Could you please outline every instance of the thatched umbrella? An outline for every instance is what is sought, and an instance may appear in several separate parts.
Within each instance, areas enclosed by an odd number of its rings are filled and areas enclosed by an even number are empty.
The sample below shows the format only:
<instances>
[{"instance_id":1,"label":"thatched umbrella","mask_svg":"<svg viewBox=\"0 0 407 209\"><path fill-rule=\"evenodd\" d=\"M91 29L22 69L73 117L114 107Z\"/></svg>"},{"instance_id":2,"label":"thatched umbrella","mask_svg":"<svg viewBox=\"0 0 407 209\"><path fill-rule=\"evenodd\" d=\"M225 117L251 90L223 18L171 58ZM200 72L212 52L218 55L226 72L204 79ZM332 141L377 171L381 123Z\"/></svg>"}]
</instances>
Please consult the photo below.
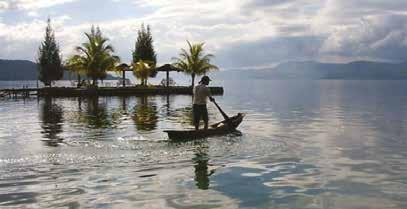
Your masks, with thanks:
<instances>
[{"instance_id":1,"label":"thatched umbrella","mask_svg":"<svg viewBox=\"0 0 407 209\"><path fill-rule=\"evenodd\" d=\"M116 68L117 71L121 71L122 73L122 86L124 87L126 86L125 81L125 72L127 71L131 71L130 66L125 63L121 63L123 64L118 65Z\"/></svg>"},{"instance_id":2,"label":"thatched umbrella","mask_svg":"<svg viewBox=\"0 0 407 209\"><path fill-rule=\"evenodd\" d=\"M169 87L169 72L172 71L180 72L183 71L182 69L174 67L174 66L170 64L166 64L164 65L163 65L155 69L158 72L166 72L166 86Z\"/></svg>"}]
</instances>

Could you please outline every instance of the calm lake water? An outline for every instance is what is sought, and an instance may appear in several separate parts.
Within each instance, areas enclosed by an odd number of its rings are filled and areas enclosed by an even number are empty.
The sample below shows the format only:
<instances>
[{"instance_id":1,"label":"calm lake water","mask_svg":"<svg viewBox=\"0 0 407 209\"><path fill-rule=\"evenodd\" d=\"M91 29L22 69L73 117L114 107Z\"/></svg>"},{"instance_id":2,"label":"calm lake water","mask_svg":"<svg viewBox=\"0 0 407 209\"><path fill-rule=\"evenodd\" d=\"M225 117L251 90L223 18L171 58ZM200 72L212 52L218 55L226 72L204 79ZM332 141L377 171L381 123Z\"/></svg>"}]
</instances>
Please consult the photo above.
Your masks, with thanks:
<instances>
[{"instance_id":1,"label":"calm lake water","mask_svg":"<svg viewBox=\"0 0 407 209\"><path fill-rule=\"evenodd\" d=\"M230 116L242 111L248 115L239 128L242 133L177 144L169 142L163 130L191 127L191 96L114 97L82 98L0 99L0 208L197 208L261 208L388 209L403 209L407 207L407 81L280 81L252 80L248 81L224 81L225 94L215 98ZM213 105L209 104L210 120L214 122L223 119Z\"/></svg>"}]
</instances>

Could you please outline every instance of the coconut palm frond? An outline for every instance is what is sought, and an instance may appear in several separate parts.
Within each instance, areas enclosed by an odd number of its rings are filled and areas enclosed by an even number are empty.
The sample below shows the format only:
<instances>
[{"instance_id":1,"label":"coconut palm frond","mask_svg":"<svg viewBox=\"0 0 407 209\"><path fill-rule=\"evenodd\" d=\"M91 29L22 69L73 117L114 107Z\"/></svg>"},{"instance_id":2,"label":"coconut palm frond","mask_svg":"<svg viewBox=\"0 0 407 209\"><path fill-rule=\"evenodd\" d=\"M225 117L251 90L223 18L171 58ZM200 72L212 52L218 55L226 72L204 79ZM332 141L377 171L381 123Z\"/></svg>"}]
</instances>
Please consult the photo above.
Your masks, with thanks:
<instances>
[{"instance_id":1,"label":"coconut palm frond","mask_svg":"<svg viewBox=\"0 0 407 209\"><path fill-rule=\"evenodd\" d=\"M86 72L85 74L93 80L93 84L96 85L96 79L104 79L107 75L106 71L114 71L116 64L120 62L120 58L112 54L114 52L114 48L108 43L108 39L103 36L99 28L97 26L96 29L92 25L91 33L84 33L87 38L87 42L83 43L79 46L75 47L75 50L79 53L71 57L68 61L68 65L76 68L81 69L81 73Z\"/></svg>"},{"instance_id":2,"label":"coconut palm frond","mask_svg":"<svg viewBox=\"0 0 407 209\"><path fill-rule=\"evenodd\" d=\"M211 64L210 61L215 56L212 54L205 54L204 47L205 43L201 43L193 44L187 40L188 50L182 48L178 58L173 58L174 62L174 66L183 70L184 73L191 75L192 79L192 87L194 84L194 80L196 75L202 75L207 73L213 70L218 70L219 68L215 65Z\"/></svg>"}]
</instances>

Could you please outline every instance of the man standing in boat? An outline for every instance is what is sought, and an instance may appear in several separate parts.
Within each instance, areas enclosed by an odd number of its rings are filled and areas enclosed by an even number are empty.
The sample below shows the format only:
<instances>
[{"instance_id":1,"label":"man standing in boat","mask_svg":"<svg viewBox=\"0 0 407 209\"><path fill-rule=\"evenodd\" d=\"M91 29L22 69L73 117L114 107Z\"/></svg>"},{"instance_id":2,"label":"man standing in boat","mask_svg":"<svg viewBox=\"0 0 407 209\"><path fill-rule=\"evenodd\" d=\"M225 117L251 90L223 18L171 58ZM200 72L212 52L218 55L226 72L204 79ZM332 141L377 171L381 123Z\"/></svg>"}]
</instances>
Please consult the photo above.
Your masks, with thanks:
<instances>
[{"instance_id":1,"label":"man standing in boat","mask_svg":"<svg viewBox=\"0 0 407 209\"><path fill-rule=\"evenodd\" d=\"M201 117L204 121L204 129L207 130L208 128L208 113L206 103L207 105L207 97L208 99L209 97L210 101L215 101L211 94L210 90L207 86L211 80L208 76L203 76L200 81L198 85L194 87L193 92L193 118L194 122L195 130L199 130L199 123L201 119Z\"/></svg>"}]
</instances>

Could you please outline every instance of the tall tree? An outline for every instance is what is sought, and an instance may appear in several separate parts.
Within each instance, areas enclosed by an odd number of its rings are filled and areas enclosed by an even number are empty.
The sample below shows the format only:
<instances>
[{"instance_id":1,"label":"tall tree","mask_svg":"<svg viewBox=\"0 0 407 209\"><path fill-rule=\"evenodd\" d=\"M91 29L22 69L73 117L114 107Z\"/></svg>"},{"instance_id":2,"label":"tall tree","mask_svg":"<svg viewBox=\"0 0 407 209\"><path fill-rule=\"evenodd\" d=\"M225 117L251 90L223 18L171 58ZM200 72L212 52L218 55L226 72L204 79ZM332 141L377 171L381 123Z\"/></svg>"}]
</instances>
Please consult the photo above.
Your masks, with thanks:
<instances>
[{"instance_id":1,"label":"tall tree","mask_svg":"<svg viewBox=\"0 0 407 209\"><path fill-rule=\"evenodd\" d=\"M192 44L188 41L187 41L189 49L188 50L182 49L180 55L179 53L179 58L174 58L176 67L184 70L184 73L191 75L192 81L191 85L193 88L194 84L196 75L203 75L207 73L212 70L218 70L217 66L210 63L211 58L215 56L211 54L205 54L204 49L204 43Z\"/></svg>"},{"instance_id":2,"label":"tall tree","mask_svg":"<svg viewBox=\"0 0 407 209\"><path fill-rule=\"evenodd\" d=\"M86 71L86 75L90 78L92 78L92 85L97 86L97 80L106 78L107 74L107 71L114 71L117 63L120 62L120 58L113 55L114 51L113 47L106 43L110 40L104 37L99 27L92 26L90 33L85 33L88 41L79 46L75 49L80 53L71 59L77 60L75 62L80 65L77 69L83 69Z\"/></svg>"},{"instance_id":3,"label":"tall tree","mask_svg":"<svg viewBox=\"0 0 407 209\"><path fill-rule=\"evenodd\" d=\"M63 68L59 48L56 42L54 32L51 26L51 20L49 17L47 24L45 36L44 40L39 48L37 61L38 71L39 72L38 77L39 80L44 83L45 86L52 86L53 81L61 79L63 75Z\"/></svg>"},{"instance_id":4,"label":"tall tree","mask_svg":"<svg viewBox=\"0 0 407 209\"><path fill-rule=\"evenodd\" d=\"M157 73L158 72L154 70L157 60L157 56L154 49L153 44L153 40L150 27L148 24L146 28L143 23L139 31L138 29L138 34L137 39L135 44L135 48L132 54L133 56L133 65L137 65L136 63L140 62L141 61L147 63L149 63L150 67L148 68L149 72L148 73L149 77L155 77ZM143 78L139 80L142 80L142 86L143 84L144 86L143 81L147 81ZM137 72L133 74L137 77ZM135 72L138 70L134 70Z\"/></svg>"}]
</instances>

